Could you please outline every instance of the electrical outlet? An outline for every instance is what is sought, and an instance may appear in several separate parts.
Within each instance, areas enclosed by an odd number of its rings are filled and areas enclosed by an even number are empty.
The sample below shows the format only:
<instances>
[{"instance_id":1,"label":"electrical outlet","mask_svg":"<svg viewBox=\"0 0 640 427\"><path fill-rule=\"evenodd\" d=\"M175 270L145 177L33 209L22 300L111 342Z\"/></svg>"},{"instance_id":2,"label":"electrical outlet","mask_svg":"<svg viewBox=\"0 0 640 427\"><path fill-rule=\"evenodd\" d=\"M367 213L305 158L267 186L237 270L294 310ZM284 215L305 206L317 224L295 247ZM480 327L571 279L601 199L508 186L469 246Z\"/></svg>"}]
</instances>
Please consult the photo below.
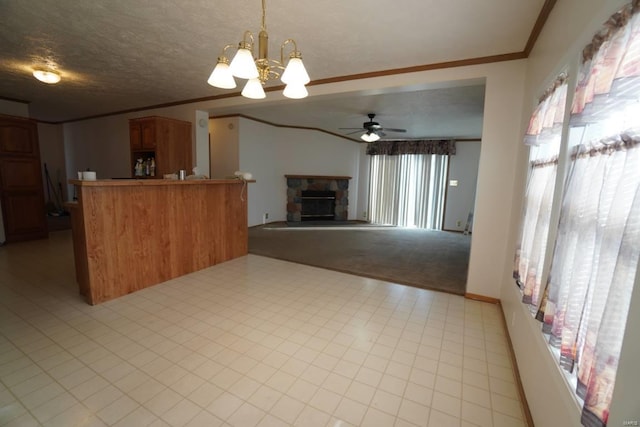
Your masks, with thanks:
<instances>
[{"instance_id":1,"label":"electrical outlet","mask_svg":"<svg viewBox=\"0 0 640 427\"><path fill-rule=\"evenodd\" d=\"M269 214L267 213L265 213L265 219L268 219L269 218Z\"/></svg>"},{"instance_id":2,"label":"electrical outlet","mask_svg":"<svg viewBox=\"0 0 640 427\"><path fill-rule=\"evenodd\" d=\"M458 220L456 223L457 228L458 227L461 227L462 223L462 221Z\"/></svg>"},{"instance_id":3,"label":"electrical outlet","mask_svg":"<svg viewBox=\"0 0 640 427\"><path fill-rule=\"evenodd\" d=\"M367 211L363 212L363 218L365 218L366 220L367 216L367 212L365 212Z\"/></svg>"}]
</instances>

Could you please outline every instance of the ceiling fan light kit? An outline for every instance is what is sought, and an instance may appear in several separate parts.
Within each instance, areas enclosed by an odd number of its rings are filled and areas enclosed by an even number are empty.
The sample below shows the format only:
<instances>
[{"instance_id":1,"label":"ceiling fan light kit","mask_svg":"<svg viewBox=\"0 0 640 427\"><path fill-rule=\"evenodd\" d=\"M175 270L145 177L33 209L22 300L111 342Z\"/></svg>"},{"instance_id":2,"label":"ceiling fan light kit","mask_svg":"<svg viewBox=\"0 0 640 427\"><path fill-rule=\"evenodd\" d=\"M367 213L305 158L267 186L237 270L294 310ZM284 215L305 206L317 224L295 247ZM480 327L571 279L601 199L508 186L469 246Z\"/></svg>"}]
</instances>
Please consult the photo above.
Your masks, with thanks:
<instances>
[{"instance_id":1,"label":"ceiling fan light kit","mask_svg":"<svg viewBox=\"0 0 640 427\"><path fill-rule=\"evenodd\" d=\"M266 30L266 11L265 0L262 0L262 25L258 37L258 57L254 58L253 48L255 43L253 34L249 31L245 31L243 39L238 45L236 53L230 63L226 51L235 45L226 45L218 58L217 63L207 82L212 86L224 89L232 89L236 87L234 77L248 80L242 92L243 96L253 99L261 99L266 97L263 87L269 80L280 78L286 86L282 94L286 97L297 99L309 96L305 86L310 82L310 78L303 63L301 54L294 39L287 39L282 43L280 51L280 61L268 58L268 34ZM292 45L293 49L289 55L285 67L285 49L288 45ZM259 91L255 84L257 83L261 86Z\"/></svg>"},{"instance_id":2,"label":"ceiling fan light kit","mask_svg":"<svg viewBox=\"0 0 640 427\"><path fill-rule=\"evenodd\" d=\"M356 129L355 132L348 133L347 135L364 131L360 138L366 142L374 142L379 140L386 135L384 131L404 133L407 129L391 128L383 128L378 122L372 121L375 117L375 113L368 113L369 122L364 122L361 128L339 128L345 130L349 130Z\"/></svg>"},{"instance_id":3,"label":"ceiling fan light kit","mask_svg":"<svg viewBox=\"0 0 640 427\"><path fill-rule=\"evenodd\" d=\"M361 137L361 139L367 142L374 142L379 140L381 138L380 137L377 133L373 132L365 132Z\"/></svg>"}]
</instances>

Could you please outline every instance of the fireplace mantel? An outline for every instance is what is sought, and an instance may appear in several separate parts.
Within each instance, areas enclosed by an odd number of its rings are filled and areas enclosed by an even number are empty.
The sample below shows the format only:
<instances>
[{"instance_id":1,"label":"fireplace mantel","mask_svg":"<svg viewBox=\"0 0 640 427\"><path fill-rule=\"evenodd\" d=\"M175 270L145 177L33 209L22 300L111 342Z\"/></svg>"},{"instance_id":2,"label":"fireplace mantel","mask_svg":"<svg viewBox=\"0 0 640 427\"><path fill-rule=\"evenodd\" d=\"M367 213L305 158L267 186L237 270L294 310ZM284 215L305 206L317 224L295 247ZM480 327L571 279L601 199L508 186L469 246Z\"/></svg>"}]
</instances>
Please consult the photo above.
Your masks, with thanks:
<instances>
[{"instance_id":1,"label":"fireplace mantel","mask_svg":"<svg viewBox=\"0 0 640 427\"><path fill-rule=\"evenodd\" d=\"M336 180L349 180L353 177L347 176L332 176L310 175L285 175L285 178L298 179L315 179Z\"/></svg>"}]
</instances>

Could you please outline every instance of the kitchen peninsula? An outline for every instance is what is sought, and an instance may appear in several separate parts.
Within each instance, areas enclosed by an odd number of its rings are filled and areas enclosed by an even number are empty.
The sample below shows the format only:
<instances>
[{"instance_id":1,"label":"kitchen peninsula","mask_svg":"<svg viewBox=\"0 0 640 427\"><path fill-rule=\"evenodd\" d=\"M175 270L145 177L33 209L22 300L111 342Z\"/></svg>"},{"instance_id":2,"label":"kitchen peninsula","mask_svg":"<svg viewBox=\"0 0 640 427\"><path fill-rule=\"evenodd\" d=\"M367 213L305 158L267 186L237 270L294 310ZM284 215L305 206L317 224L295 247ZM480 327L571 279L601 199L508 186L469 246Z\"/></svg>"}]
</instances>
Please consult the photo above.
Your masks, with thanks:
<instances>
[{"instance_id":1,"label":"kitchen peninsula","mask_svg":"<svg viewBox=\"0 0 640 427\"><path fill-rule=\"evenodd\" d=\"M75 186L78 201L67 205L71 214L76 276L80 291L90 305L97 304L244 255L248 253L247 201L247 181L239 180L99 180L93 181L69 180Z\"/></svg>"}]
</instances>

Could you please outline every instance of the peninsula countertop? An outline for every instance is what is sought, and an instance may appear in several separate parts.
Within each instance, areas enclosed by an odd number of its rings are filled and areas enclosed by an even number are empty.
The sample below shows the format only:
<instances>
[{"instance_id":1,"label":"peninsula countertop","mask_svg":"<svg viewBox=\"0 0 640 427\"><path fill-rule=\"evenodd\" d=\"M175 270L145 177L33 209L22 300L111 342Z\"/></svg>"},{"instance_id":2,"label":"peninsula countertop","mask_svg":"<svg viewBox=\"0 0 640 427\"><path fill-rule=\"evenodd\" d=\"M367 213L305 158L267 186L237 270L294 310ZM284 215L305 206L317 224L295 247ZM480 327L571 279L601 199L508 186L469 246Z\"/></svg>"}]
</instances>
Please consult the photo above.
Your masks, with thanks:
<instances>
[{"instance_id":1,"label":"peninsula countertop","mask_svg":"<svg viewBox=\"0 0 640 427\"><path fill-rule=\"evenodd\" d=\"M68 180L69 184L86 187L94 187L111 186L116 187L120 186L124 187L129 186L157 186L180 185L202 185L241 184L247 182L252 183L256 180L230 179L187 179L183 180L169 179L155 179L151 178L145 179L123 178L116 178L114 179L82 180L74 179Z\"/></svg>"},{"instance_id":2,"label":"peninsula countertop","mask_svg":"<svg viewBox=\"0 0 640 427\"><path fill-rule=\"evenodd\" d=\"M97 180L69 180L76 188L78 201L71 210L71 216L77 279L80 291L89 304L98 304L234 258L246 255L248 251L247 197L247 181L236 179L193 179L183 180L161 179L101 179Z\"/></svg>"}]
</instances>

